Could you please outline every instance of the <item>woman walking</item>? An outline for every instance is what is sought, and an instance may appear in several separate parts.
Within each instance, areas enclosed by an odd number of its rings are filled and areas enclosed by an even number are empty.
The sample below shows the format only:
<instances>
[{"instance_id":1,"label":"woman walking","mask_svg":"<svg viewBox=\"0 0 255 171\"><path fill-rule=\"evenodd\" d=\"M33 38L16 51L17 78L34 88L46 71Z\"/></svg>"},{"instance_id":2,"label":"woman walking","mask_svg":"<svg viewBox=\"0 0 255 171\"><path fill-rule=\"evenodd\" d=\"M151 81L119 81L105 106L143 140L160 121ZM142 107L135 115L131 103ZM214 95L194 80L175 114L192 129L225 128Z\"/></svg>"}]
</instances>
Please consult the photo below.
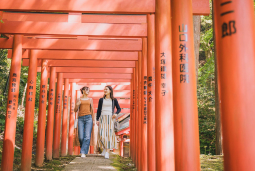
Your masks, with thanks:
<instances>
[{"instance_id":1,"label":"woman walking","mask_svg":"<svg viewBox=\"0 0 255 171\"><path fill-rule=\"evenodd\" d=\"M97 125L99 126L98 131L98 137L97 146L102 149L104 149L102 155L106 156L105 157L105 158L109 158L109 153L110 149L116 148L117 142L114 130L114 125L113 121L120 112L121 110L117 100L113 95L113 90L111 86L106 86L104 90L104 94L103 98L100 98L99 100L96 120L97 118ZM114 114L114 110L116 106L117 110L116 114Z\"/></svg>"},{"instance_id":2,"label":"woman walking","mask_svg":"<svg viewBox=\"0 0 255 171\"><path fill-rule=\"evenodd\" d=\"M93 121L95 117L93 110L93 102L92 98L88 98L88 95L90 91L89 87L86 87L86 86L81 89L82 97L77 99L77 100L74 111L77 112L78 110L78 135L81 151L80 149L81 157L83 157L84 158L88 152L90 144L91 135L93 123Z\"/></svg>"}]
</instances>

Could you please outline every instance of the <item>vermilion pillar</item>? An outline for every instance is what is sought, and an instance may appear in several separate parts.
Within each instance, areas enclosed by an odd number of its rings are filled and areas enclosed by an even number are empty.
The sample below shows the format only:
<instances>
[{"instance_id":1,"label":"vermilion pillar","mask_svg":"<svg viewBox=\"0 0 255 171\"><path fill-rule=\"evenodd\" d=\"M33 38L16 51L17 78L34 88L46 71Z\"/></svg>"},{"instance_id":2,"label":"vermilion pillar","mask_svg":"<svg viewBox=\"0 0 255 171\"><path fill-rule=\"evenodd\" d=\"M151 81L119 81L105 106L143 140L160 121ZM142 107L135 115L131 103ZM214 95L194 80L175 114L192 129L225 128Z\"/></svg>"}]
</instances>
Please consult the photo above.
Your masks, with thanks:
<instances>
[{"instance_id":1,"label":"vermilion pillar","mask_svg":"<svg viewBox=\"0 0 255 171\"><path fill-rule=\"evenodd\" d=\"M62 129L61 146L61 156L66 156L67 154L67 127L68 111L68 105L69 97L68 99L69 93L69 79L65 79L64 84L64 91L63 106L63 110L62 125Z\"/></svg>"},{"instance_id":2,"label":"vermilion pillar","mask_svg":"<svg viewBox=\"0 0 255 171\"><path fill-rule=\"evenodd\" d=\"M135 79L135 81L136 85L135 83L136 95L135 103L136 107L136 129L135 127L136 131L136 161L135 159L136 163L135 162L137 169L138 167L138 152L139 154L138 150L139 150L138 144L139 140L138 139L139 135L138 120L139 113L137 112L139 111L138 104L138 80L139 80L138 77L138 73L139 75L138 70L139 70L138 67L138 61L136 61L135 64L136 68L135 66L136 69L134 70L136 71L135 76L136 74ZM139 53L138 53L138 54L142 55Z\"/></svg>"},{"instance_id":3,"label":"vermilion pillar","mask_svg":"<svg viewBox=\"0 0 255 171\"><path fill-rule=\"evenodd\" d=\"M132 106L133 102L132 104L133 100L133 85L132 87L133 83L133 74L132 77L130 84L130 92L131 90L130 97L130 118L129 122L130 132L130 156L132 160L133 158L132 153L133 155L133 148L132 150L133 144L133 120L134 122L133 115L134 117L133 110L133 104Z\"/></svg>"},{"instance_id":4,"label":"vermilion pillar","mask_svg":"<svg viewBox=\"0 0 255 171\"><path fill-rule=\"evenodd\" d=\"M155 147L156 149L155 142L155 15L153 14L147 14L148 39L147 45L148 47L147 53L148 51L147 58L147 150L148 164L147 162L148 167L148 171L155 171L156 169L156 154Z\"/></svg>"},{"instance_id":5,"label":"vermilion pillar","mask_svg":"<svg viewBox=\"0 0 255 171\"><path fill-rule=\"evenodd\" d=\"M174 151L174 136L173 113L173 101L172 78L172 69L171 30L171 19L170 0L156 0L155 26L155 40L156 44L155 53L155 77L156 81L155 88L155 104L157 112L157 117L155 117L156 135L156 171L171 171L175 170Z\"/></svg>"},{"instance_id":6,"label":"vermilion pillar","mask_svg":"<svg viewBox=\"0 0 255 171\"><path fill-rule=\"evenodd\" d=\"M36 166L42 166L44 158L44 151L45 137L45 133L46 115L47 97L47 89L48 79L47 75L48 71L48 61L46 60L42 60L41 71L41 77L40 92L39 105L38 124L37 134L36 151L36 157L35 162Z\"/></svg>"},{"instance_id":7,"label":"vermilion pillar","mask_svg":"<svg viewBox=\"0 0 255 171\"><path fill-rule=\"evenodd\" d=\"M142 48L143 46L142 55L142 59L141 64L142 80L141 91L142 89L141 96L141 118L141 157L141 170L143 171L147 171L147 99L148 101L147 96L147 40L148 39L144 38L142 39L143 43Z\"/></svg>"},{"instance_id":8,"label":"vermilion pillar","mask_svg":"<svg viewBox=\"0 0 255 171\"><path fill-rule=\"evenodd\" d=\"M70 84L71 86L71 92L70 109L69 126L68 144L68 153L69 155L73 155L73 145L74 129L74 124L75 114L74 110L75 106L75 95L76 83L72 83Z\"/></svg>"},{"instance_id":9,"label":"vermilion pillar","mask_svg":"<svg viewBox=\"0 0 255 171\"><path fill-rule=\"evenodd\" d=\"M51 67L50 70L50 78L49 89L48 106L47 126L46 135L46 160L52 160L52 154L53 136L54 118L54 114L55 96L55 89L56 73L56 69L55 67Z\"/></svg>"},{"instance_id":10,"label":"vermilion pillar","mask_svg":"<svg viewBox=\"0 0 255 171\"><path fill-rule=\"evenodd\" d=\"M57 89L56 96L57 94L56 101L55 113L54 128L53 146L53 158L59 158L60 139L60 135L61 119L62 101L62 96L63 78L63 73L58 73L57 76Z\"/></svg>"},{"instance_id":11,"label":"vermilion pillar","mask_svg":"<svg viewBox=\"0 0 255 171\"><path fill-rule=\"evenodd\" d=\"M255 156L255 138L253 135L255 128L255 110L254 106L255 96L255 47L255 34L253 0L226 1L220 0L218 1L214 1L214 6L215 22L217 35L216 40L217 52L217 61L219 72L219 86L221 94L222 122L224 161L224 168L226 171L249 170L255 170L255 164L254 160Z\"/></svg>"},{"instance_id":12,"label":"vermilion pillar","mask_svg":"<svg viewBox=\"0 0 255 171\"><path fill-rule=\"evenodd\" d=\"M74 155L78 155L80 151L79 148L79 146L74 146ZM79 92L78 94L79 90L76 90L75 93L75 99L79 98ZM78 119L78 114L76 111L75 115L75 119ZM75 100L75 102L76 102L76 101ZM76 132L75 131L75 133L76 133ZM75 137L74 136L74 138L75 138Z\"/></svg>"},{"instance_id":13,"label":"vermilion pillar","mask_svg":"<svg viewBox=\"0 0 255 171\"><path fill-rule=\"evenodd\" d=\"M9 82L8 96L7 105L7 110L5 122L5 129L4 140L3 145L2 160L1 166L2 170L11 171L13 170L14 148L15 144L16 124L17 115L18 99L19 95L20 73L21 69L22 47L22 36L20 35L16 35L14 36L13 45L13 53L11 62L11 66Z\"/></svg>"},{"instance_id":14,"label":"vermilion pillar","mask_svg":"<svg viewBox=\"0 0 255 171\"><path fill-rule=\"evenodd\" d=\"M193 26L192 0L171 0L172 18L172 34L173 68L173 92L174 102L173 100L174 108L174 122L175 138L174 136L175 144L175 166L177 171L186 170L195 171L200 170L200 158L199 135L198 121L197 100L197 93L195 63L194 49Z\"/></svg>"},{"instance_id":15,"label":"vermilion pillar","mask_svg":"<svg viewBox=\"0 0 255 171\"><path fill-rule=\"evenodd\" d=\"M120 146L120 156L123 157L123 135L119 136L121 137Z\"/></svg>"},{"instance_id":16,"label":"vermilion pillar","mask_svg":"<svg viewBox=\"0 0 255 171\"><path fill-rule=\"evenodd\" d=\"M133 109L132 107L133 113L133 160L134 164L136 160L136 137L137 139L136 134L137 131L136 128L137 130L136 125L136 114L137 116L136 110L136 106L137 108L136 103L136 68L134 68L133 71L133 85L132 83L133 91L133 97L132 101L133 99L132 103Z\"/></svg>"},{"instance_id":17,"label":"vermilion pillar","mask_svg":"<svg viewBox=\"0 0 255 171\"><path fill-rule=\"evenodd\" d=\"M21 162L21 170L31 170L32 151L33 141L34 118L35 99L36 89L37 66L37 58L32 49L29 54L29 66L27 84L26 100L25 113L25 117L23 133L22 153Z\"/></svg>"},{"instance_id":18,"label":"vermilion pillar","mask_svg":"<svg viewBox=\"0 0 255 171\"><path fill-rule=\"evenodd\" d=\"M141 149L142 147L142 116L142 54L141 52L137 52L139 53L138 59L138 164L137 162L138 168L137 166L138 171L142 171L142 162L141 158L142 154L141 155L142 151Z\"/></svg>"}]
</instances>

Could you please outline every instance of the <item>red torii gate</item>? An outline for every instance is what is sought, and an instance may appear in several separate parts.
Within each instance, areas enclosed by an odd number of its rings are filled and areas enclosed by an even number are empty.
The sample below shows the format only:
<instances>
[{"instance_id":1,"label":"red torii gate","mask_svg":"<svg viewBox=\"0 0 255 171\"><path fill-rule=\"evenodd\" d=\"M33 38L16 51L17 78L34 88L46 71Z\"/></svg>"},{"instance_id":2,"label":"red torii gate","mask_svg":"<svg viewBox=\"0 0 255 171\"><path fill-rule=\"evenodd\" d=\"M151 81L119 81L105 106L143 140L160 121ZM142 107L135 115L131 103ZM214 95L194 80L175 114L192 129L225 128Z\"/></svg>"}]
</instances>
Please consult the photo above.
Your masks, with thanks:
<instances>
[{"instance_id":1,"label":"red torii gate","mask_svg":"<svg viewBox=\"0 0 255 171\"><path fill-rule=\"evenodd\" d=\"M143 50L138 52L138 60L129 67L135 68L133 75L132 83L135 96L131 95L135 103L135 108L131 118L131 134L134 133L131 137L131 145L132 157L136 164L139 170L148 170L157 168L157 170L174 170L174 168L180 170L186 168L197 170L199 166L199 160L197 117L197 110L193 108L196 104L194 99L195 93L195 86L194 65L192 47L192 24L190 23L192 14L191 1L182 1L172 0L170 6L170 1L160 1L146 0L137 2L132 1L127 4L123 0L123 4L105 5L109 2L98 3L91 6L90 2L80 2L75 4L62 6L64 4L54 5L55 1L46 3L36 3L31 0L26 0L22 5L13 1L4 0L0 2L0 9L27 11L33 10L78 12L85 11L89 13L97 12L102 13L116 12L117 13L137 13L142 14L155 13L155 44L153 44L153 21L154 14L147 15L148 23L138 24L126 24L120 25L110 24L107 28L112 29L113 33L105 28L99 31L90 30L91 26L100 27L107 26L104 24L97 24L79 23L76 29L70 29L78 23L67 23L45 23L22 21L5 21L6 25L0 24L0 32L6 34L24 34L31 37L46 34L45 38L50 38L52 34L56 35L60 37L64 37L68 34L79 36L96 36L120 38L126 37L139 38L143 37ZM250 93L244 93L238 89L254 83L254 77L248 79L247 74L254 73L254 69L253 62L244 63L238 59L240 53L232 53L238 63L231 63L229 69L232 71L235 66L239 66L238 69L243 68L247 68L247 70L240 72L243 78L236 77L229 79L239 86L232 87L232 91L221 93L222 100L226 106L222 105L222 109L226 114L223 121L223 136L227 138L224 142L224 151L226 155L224 162L227 169L231 170L235 169L244 170L255 167L248 164L250 160L238 159L243 156L250 156L249 151L253 151L253 145L255 140L246 134L249 130L254 128L253 123L254 119L252 115L254 112L249 102L254 101L254 88L250 89ZM222 46L218 46L223 42L229 46L233 44L241 49L246 49L247 56L253 57L255 53L253 49L254 41L254 36L249 36L250 44L247 46L242 45L243 40L248 40L243 36L235 37L237 28L242 30L241 34L250 35L254 35L254 27L252 2L247 0L240 6L231 2L225 3L220 1L216 3L216 28L217 45L220 50L219 55L223 55L219 63L220 84L221 90L226 90L228 75L224 73L224 69L222 63L227 63L226 57L229 53L228 48L222 50ZM160 116L155 117L156 123L156 150L156 163L155 167L150 167L155 159L147 164L142 163L142 160L149 161L142 145L146 139L146 130L142 117L146 114L142 109L143 92L146 88L143 85L147 70L148 73L147 78L152 77L148 82L155 83L155 100L157 112ZM13 52L11 76L13 78L13 73L18 73L15 75L18 81L19 75L19 69L17 65L22 54L22 49L21 36L16 35L13 42ZM186 53L190 60L185 63L180 62L177 57L180 55L179 50L175 45L180 45L181 41L184 41L189 49ZM234 115L237 120L245 121L245 125L238 123L233 124L228 120L237 110L240 113L246 113L246 115ZM49 59L49 66L57 67L61 65L68 66L63 60L55 61ZM227 22L231 22L228 26L234 28L233 32L227 27L222 33L222 38L219 34L221 25ZM229 18L224 16L228 14L223 13L227 4L235 11ZM241 134L235 133L235 136L227 136L231 134L230 127L238 129L242 128ZM147 46L145 37L148 37L148 57L147 67L152 67L152 73L150 69L146 70L145 58L147 55ZM231 92L237 92L239 98L245 102L236 104L238 99L232 97ZM249 146L239 141L230 146L230 150L227 148L230 143L235 141L244 139L250 144ZM171 46L173 49L173 69L174 75L173 83L174 95L172 89L172 57ZM56 28L60 28L61 26L65 26L70 30L56 32ZM95 62L89 61L94 67L102 67L99 61ZM154 52L150 49L155 49L155 74L153 71L153 56ZM24 27L20 31L9 26L18 25ZM13 94L14 100L18 92L11 92L10 86L9 99ZM48 25L50 30L44 29L40 31L39 26ZM180 148L175 146L175 157L173 141L177 144L185 144ZM47 76L47 72L42 61L42 70ZM174 45L172 47L171 38L171 29L172 27L172 32ZM241 15L248 16L247 20L242 19ZM238 146L240 151L235 151L234 145ZM176 112L180 112L177 118L172 111ZM172 127L175 127L175 131L182 130L181 133L174 132ZM84 26L89 26L87 30L78 30L84 28ZM38 24L33 31L32 24ZM244 27L249 23L253 23L250 27ZM236 152L234 156L230 156L232 151ZM154 108L148 104L148 110ZM185 108L180 108L182 104L186 104ZM183 64L182 68L174 66ZM186 97L183 91L191 96ZM173 17L172 21L170 20L171 12ZM183 74L175 75L180 72L184 72ZM235 52L240 52L237 47ZM189 105L191 100L194 105ZM48 6L53 5L54 9ZM190 71L186 70L187 65ZM61 72L57 75L64 75ZM236 24L233 24L239 22L243 24ZM148 27L151 22L152 27ZM134 31L128 29L138 29ZM162 61L162 57L167 59ZM38 63L35 59L34 64ZM249 58L251 62L254 59ZM244 118L248 116L249 120ZM26 29L30 30L29 34ZM122 33L119 29L123 29ZM179 122L183 123L179 126ZM148 120L148 125L151 125Z\"/></svg>"}]
</instances>

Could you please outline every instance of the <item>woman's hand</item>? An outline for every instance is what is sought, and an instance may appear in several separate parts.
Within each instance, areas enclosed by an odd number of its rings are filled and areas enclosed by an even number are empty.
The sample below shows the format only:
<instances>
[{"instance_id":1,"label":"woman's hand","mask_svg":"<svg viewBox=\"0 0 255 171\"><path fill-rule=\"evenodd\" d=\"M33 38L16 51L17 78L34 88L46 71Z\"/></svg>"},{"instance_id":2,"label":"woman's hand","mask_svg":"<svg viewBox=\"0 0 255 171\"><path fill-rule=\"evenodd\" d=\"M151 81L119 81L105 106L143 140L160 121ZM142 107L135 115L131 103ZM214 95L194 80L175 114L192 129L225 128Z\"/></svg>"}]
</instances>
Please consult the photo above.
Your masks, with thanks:
<instances>
[{"instance_id":1,"label":"woman's hand","mask_svg":"<svg viewBox=\"0 0 255 171\"><path fill-rule=\"evenodd\" d=\"M97 126L99 126L99 121L96 121Z\"/></svg>"},{"instance_id":2,"label":"woman's hand","mask_svg":"<svg viewBox=\"0 0 255 171\"><path fill-rule=\"evenodd\" d=\"M117 114L114 114L112 117L114 120L117 116Z\"/></svg>"}]
</instances>

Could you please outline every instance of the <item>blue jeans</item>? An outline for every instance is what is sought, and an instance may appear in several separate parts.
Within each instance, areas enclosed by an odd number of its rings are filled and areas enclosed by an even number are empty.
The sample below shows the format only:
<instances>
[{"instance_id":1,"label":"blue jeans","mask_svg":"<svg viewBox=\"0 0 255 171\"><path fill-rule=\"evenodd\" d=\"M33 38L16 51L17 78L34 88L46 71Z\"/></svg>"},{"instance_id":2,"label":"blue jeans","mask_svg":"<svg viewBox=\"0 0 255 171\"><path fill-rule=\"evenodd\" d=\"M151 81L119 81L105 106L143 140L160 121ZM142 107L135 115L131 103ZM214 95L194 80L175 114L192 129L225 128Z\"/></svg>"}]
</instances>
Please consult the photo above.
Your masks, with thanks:
<instances>
[{"instance_id":1,"label":"blue jeans","mask_svg":"<svg viewBox=\"0 0 255 171\"><path fill-rule=\"evenodd\" d=\"M80 146L81 148L80 153L83 154L88 154L88 152L90 144L91 133L93 124L92 117L91 115L87 115L79 117L78 118L78 131Z\"/></svg>"}]
</instances>

